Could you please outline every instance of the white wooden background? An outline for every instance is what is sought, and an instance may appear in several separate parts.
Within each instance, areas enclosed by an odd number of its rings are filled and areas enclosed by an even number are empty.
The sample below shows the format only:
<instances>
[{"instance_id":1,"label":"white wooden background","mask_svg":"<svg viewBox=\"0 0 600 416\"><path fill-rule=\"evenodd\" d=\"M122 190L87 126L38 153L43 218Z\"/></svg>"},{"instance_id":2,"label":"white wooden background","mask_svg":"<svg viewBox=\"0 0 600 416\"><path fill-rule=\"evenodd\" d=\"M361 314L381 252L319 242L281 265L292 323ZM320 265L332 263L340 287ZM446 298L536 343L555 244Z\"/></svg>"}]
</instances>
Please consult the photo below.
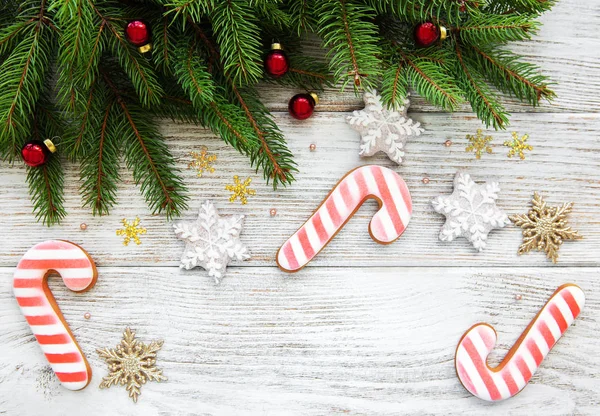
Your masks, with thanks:
<instances>
[{"instance_id":1,"label":"white wooden background","mask_svg":"<svg viewBox=\"0 0 600 416\"><path fill-rule=\"evenodd\" d=\"M66 204L70 213L63 225L47 229L34 222L22 165L0 165L0 234L3 238L0 264L0 415L68 414L109 415L230 414L475 414L597 414L600 403L600 314L600 112L599 1L562 0L544 19L545 25L535 40L514 48L542 66L556 82L557 100L536 110L511 102L512 125L507 132L494 132L494 153L479 160L464 152L465 136L482 126L469 111L444 114L415 97L410 115L425 126L428 133L408 143L405 165L394 167L383 155L366 160L358 159L358 136L344 123L344 116L362 104L353 94L329 91L322 95L318 113L305 122L292 121L284 110L293 91L267 87L263 95L287 137L301 170L293 187L275 192L249 167L246 160L208 132L193 126L165 123L162 128L182 170L189 162L188 152L205 145L218 156L215 173L196 178L193 171L183 170L192 198L185 218L193 219L202 200L212 199L223 214L242 213L248 215L242 238L252 251L252 260L230 267L223 283L216 287L203 269L180 271L177 266L183 248L163 216L151 216L126 170L117 206L109 217L95 218L80 205L76 167L67 166ZM89 293L73 294L53 278L49 284L93 369L93 380L86 390L74 393L61 387L48 366L11 293L12 273L20 257L33 244L49 238L71 240L89 251L99 267L99 282ZM456 378L452 360L459 337L475 322L486 321L496 328L500 340L491 361L497 364L556 287L565 282L577 283L586 291L587 303L581 315L542 364L528 387L518 397L491 405L469 395ZM345 172L367 162L393 167L408 182L414 201L414 216L406 233L393 245L382 247L369 240L367 225L377 206L367 202L338 236L307 268L294 275L283 274L274 265L275 250L301 225ZM558 266L551 265L542 253L516 257L522 234L513 225L491 233L487 250L479 255L462 239L448 245L436 239L444 219L428 205L433 196L450 193L455 170L467 168L476 180L499 180L502 190L499 206L509 213L525 213L534 190L542 192L550 203L576 202L571 221L586 239L564 244ZM142 340L165 339L158 361L169 381L144 385L138 404L133 403L122 388L97 389L107 370L94 349L117 344L126 325L135 329ZM224 187L235 174L252 177L257 193L246 206L228 203ZM124 247L115 233L123 217L132 219L138 214L148 231L141 246ZM502 143L512 132L528 133L535 150L523 161L507 159ZM89 224L86 232L78 229L81 222ZM317 152L309 152L310 143L317 144ZM271 208L279 210L276 217L268 215ZM455 144L444 148L447 138Z\"/></svg>"}]
</instances>

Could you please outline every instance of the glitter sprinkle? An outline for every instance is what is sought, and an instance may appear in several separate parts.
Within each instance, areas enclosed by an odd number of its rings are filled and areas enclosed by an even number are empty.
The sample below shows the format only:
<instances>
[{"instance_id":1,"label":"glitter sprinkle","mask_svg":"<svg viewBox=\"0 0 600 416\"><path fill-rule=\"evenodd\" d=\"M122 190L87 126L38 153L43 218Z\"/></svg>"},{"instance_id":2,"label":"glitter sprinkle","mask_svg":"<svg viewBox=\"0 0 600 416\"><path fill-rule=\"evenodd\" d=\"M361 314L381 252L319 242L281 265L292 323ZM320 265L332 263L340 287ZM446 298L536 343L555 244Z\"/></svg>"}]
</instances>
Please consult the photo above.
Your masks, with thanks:
<instances>
[{"instance_id":1,"label":"glitter sprinkle","mask_svg":"<svg viewBox=\"0 0 600 416\"><path fill-rule=\"evenodd\" d=\"M521 139L517 132L512 132L512 140L508 140L504 142L504 146L511 147L508 153L508 157L511 158L517 154L521 160L525 160L525 151L532 151L533 147L526 143L529 137L526 133Z\"/></svg>"},{"instance_id":2,"label":"glitter sprinkle","mask_svg":"<svg viewBox=\"0 0 600 416\"><path fill-rule=\"evenodd\" d=\"M129 223L127 219L122 219L123 229L119 229L115 232L117 236L124 236L123 246L128 246L129 242L132 240L138 245L142 244L139 238L139 235L146 234L147 230L144 228L138 226L141 220L137 216L133 223Z\"/></svg>"},{"instance_id":3,"label":"glitter sprinkle","mask_svg":"<svg viewBox=\"0 0 600 416\"><path fill-rule=\"evenodd\" d=\"M431 183L430 182L430 179L428 177L424 177L422 180L422 183L427 184Z\"/></svg>"},{"instance_id":4,"label":"glitter sprinkle","mask_svg":"<svg viewBox=\"0 0 600 416\"><path fill-rule=\"evenodd\" d=\"M191 151L190 155L193 159L188 165L188 169L197 169L197 177L202 177L205 172L214 173L215 169L212 165L217 159L217 155L208 153L208 149L203 145L200 152Z\"/></svg>"},{"instance_id":5,"label":"glitter sprinkle","mask_svg":"<svg viewBox=\"0 0 600 416\"><path fill-rule=\"evenodd\" d=\"M105 348L96 350L100 357L107 363L109 370L109 374L103 378L99 389L108 388L112 385L125 385L130 397L136 402L141 392L141 387L149 381L167 381L166 377L162 375L162 371L156 367L157 352L161 349L164 341L154 341L147 345L139 341L135 337L135 333L128 328L126 328L121 341L114 349Z\"/></svg>"},{"instance_id":6,"label":"glitter sprinkle","mask_svg":"<svg viewBox=\"0 0 600 416\"><path fill-rule=\"evenodd\" d=\"M314 144L310 144L309 147L310 151L313 151L313 153L316 149L316 144L312 143Z\"/></svg>"},{"instance_id":7,"label":"glitter sprinkle","mask_svg":"<svg viewBox=\"0 0 600 416\"><path fill-rule=\"evenodd\" d=\"M87 230L87 226L88 227L86 223L81 223L80 225L80 229L83 231Z\"/></svg>"},{"instance_id":8,"label":"glitter sprinkle","mask_svg":"<svg viewBox=\"0 0 600 416\"><path fill-rule=\"evenodd\" d=\"M509 217L514 224L522 228L523 242L518 249L518 254L521 255L532 250L545 251L548 259L551 259L555 264L558 260L558 251L563 242L567 240L574 240L583 239L580 234L567 225L567 216L572 210L573 206L573 202L564 203L559 207L548 207L542 196L535 192L532 202L532 209L526 214L513 215Z\"/></svg>"},{"instance_id":9,"label":"glitter sprinkle","mask_svg":"<svg viewBox=\"0 0 600 416\"><path fill-rule=\"evenodd\" d=\"M87 321L88 320L91 318L91 314L88 312L87 311L84 315L84 317Z\"/></svg>"},{"instance_id":10,"label":"glitter sprinkle","mask_svg":"<svg viewBox=\"0 0 600 416\"><path fill-rule=\"evenodd\" d=\"M276 216L277 212L278 211L274 208L270 209L270 215L272 216Z\"/></svg>"},{"instance_id":11,"label":"glitter sprinkle","mask_svg":"<svg viewBox=\"0 0 600 416\"><path fill-rule=\"evenodd\" d=\"M243 183L240 180L238 175L233 176L234 184L226 185L225 189L233 193L229 200L230 202L234 202L235 200L239 198L242 204L247 204L247 197L255 195L256 193L255 189L250 189L249 186L253 180L251 178L247 178Z\"/></svg>"},{"instance_id":12,"label":"glitter sprinkle","mask_svg":"<svg viewBox=\"0 0 600 416\"><path fill-rule=\"evenodd\" d=\"M453 144L451 140L447 140L444 142L444 146L447 147L453 146L451 145Z\"/></svg>"},{"instance_id":13,"label":"glitter sprinkle","mask_svg":"<svg viewBox=\"0 0 600 416\"><path fill-rule=\"evenodd\" d=\"M470 143L465 150L467 152L471 152L475 153L476 159L481 159L481 155L485 152L491 154L493 151L489 144L492 140L492 136L484 136L482 130L478 128L476 136L470 135L466 136Z\"/></svg>"}]
</instances>

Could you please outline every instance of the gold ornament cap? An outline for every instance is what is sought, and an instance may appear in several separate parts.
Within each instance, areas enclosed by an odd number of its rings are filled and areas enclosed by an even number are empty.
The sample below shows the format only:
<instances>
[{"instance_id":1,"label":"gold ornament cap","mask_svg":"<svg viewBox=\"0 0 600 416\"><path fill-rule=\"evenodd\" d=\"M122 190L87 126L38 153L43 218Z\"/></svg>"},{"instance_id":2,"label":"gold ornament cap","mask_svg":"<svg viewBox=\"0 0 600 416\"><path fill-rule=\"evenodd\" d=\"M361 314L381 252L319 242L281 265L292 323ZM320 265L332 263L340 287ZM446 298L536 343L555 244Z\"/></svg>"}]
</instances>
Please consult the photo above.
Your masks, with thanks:
<instances>
[{"instance_id":1,"label":"gold ornament cap","mask_svg":"<svg viewBox=\"0 0 600 416\"><path fill-rule=\"evenodd\" d=\"M319 99L316 93L312 92L308 94L314 99L315 103L315 105L318 105L319 103Z\"/></svg>"},{"instance_id":2,"label":"gold ornament cap","mask_svg":"<svg viewBox=\"0 0 600 416\"><path fill-rule=\"evenodd\" d=\"M152 43L148 43L148 44L138 47L138 51L143 54L151 51L153 47Z\"/></svg>"},{"instance_id":3,"label":"gold ornament cap","mask_svg":"<svg viewBox=\"0 0 600 416\"><path fill-rule=\"evenodd\" d=\"M439 26L440 34L440 40L442 41L448 38L448 33L447 29L443 26Z\"/></svg>"},{"instance_id":4,"label":"gold ornament cap","mask_svg":"<svg viewBox=\"0 0 600 416\"><path fill-rule=\"evenodd\" d=\"M279 43L272 43L271 46L271 50L283 50L283 48L281 44Z\"/></svg>"},{"instance_id":5,"label":"gold ornament cap","mask_svg":"<svg viewBox=\"0 0 600 416\"><path fill-rule=\"evenodd\" d=\"M49 139L45 139L44 142L43 142L48 149L51 153L55 153L57 150L55 146L51 140Z\"/></svg>"}]
</instances>

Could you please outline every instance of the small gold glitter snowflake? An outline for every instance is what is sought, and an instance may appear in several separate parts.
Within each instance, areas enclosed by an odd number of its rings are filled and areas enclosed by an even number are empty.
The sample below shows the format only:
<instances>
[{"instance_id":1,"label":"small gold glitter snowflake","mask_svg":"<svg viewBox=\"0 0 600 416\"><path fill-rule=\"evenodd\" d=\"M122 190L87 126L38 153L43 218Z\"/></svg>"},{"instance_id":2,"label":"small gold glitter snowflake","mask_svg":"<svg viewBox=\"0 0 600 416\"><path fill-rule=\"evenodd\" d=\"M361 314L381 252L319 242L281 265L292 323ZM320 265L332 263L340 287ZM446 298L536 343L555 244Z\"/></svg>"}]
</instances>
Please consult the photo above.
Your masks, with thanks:
<instances>
[{"instance_id":1,"label":"small gold glitter snowflake","mask_svg":"<svg viewBox=\"0 0 600 416\"><path fill-rule=\"evenodd\" d=\"M532 208L526 215L522 214L509 216L510 220L518 226L522 228L523 242L519 248L518 254L521 255L532 250L545 251L549 259L556 263L558 259L558 251L560 247L565 240L576 240L584 238L578 232L571 229L567 224L567 216L572 210L573 202L564 203L561 207L548 207L543 198L535 191L532 203Z\"/></svg>"},{"instance_id":2,"label":"small gold glitter snowflake","mask_svg":"<svg viewBox=\"0 0 600 416\"><path fill-rule=\"evenodd\" d=\"M247 196L252 196L256 194L255 190L248 188L253 179L247 178L244 182L240 182L239 176L235 175L233 178L235 184L226 185L225 189L234 193L232 195L229 199L230 202L234 202L238 197L242 204L247 204Z\"/></svg>"},{"instance_id":3,"label":"small gold glitter snowflake","mask_svg":"<svg viewBox=\"0 0 600 416\"><path fill-rule=\"evenodd\" d=\"M518 154L521 160L525 160L525 151L529 151L534 150L532 146L526 143L529 137L526 133L521 139L516 132L512 132L512 140L508 140L504 142L504 146L510 147L511 148L508 153L508 157L511 158Z\"/></svg>"},{"instance_id":4,"label":"small gold glitter snowflake","mask_svg":"<svg viewBox=\"0 0 600 416\"><path fill-rule=\"evenodd\" d=\"M132 239L137 245L141 244L139 237L139 235L146 234L147 230L144 228L138 226L140 222L139 216L132 222L134 223L129 223L127 219L122 219L123 229L119 229L115 232L117 236L124 236L123 246L127 246Z\"/></svg>"},{"instance_id":5,"label":"small gold glitter snowflake","mask_svg":"<svg viewBox=\"0 0 600 416\"><path fill-rule=\"evenodd\" d=\"M194 159L188 164L188 169L197 169L197 177L201 177L205 171L210 173L214 173L215 169L212 165L217 159L217 155L208 153L208 149L204 145L199 152L190 152L190 156Z\"/></svg>"},{"instance_id":6,"label":"small gold glitter snowflake","mask_svg":"<svg viewBox=\"0 0 600 416\"><path fill-rule=\"evenodd\" d=\"M167 381L166 377L162 375L162 370L155 367L157 355L163 344L163 341L152 341L148 346L135 338L135 332L131 331L130 328L126 328L121 341L114 349L105 348L96 350L100 357L107 363L109 370L108 376L104 377L99 387L102 389L107 388L113 385L125 385L130 397L136 402L140 394L142 385L149 381Z\"/></svg>"},{"instance_id":7,"label":"small gold glitter snowflake","mask_svg":"<svg viewBox=\"0 0 600 416\"><path fill-rule=\"evenodd\" d=\"M466 136L470 143L465 150L467 152L474 152L477 159L481 159L481 155L485 152L489 154L493 153L492 147L488 145L492 140L492 136L483 136L483 132L481 129L477 129L477 136L469 135Z\"/></svg>"}]
</instances>

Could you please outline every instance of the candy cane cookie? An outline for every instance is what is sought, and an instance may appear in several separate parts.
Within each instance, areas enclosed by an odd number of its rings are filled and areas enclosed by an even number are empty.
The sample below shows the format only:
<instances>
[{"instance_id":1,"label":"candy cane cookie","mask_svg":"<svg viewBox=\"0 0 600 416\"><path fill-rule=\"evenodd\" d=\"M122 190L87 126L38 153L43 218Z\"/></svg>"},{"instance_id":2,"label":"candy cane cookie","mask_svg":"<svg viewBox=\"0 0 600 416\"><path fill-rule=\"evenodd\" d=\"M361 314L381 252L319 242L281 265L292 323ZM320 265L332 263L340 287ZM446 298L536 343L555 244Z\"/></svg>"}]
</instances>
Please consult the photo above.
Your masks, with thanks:
<instances>
[{"instance_id":1,"label":"candy cane cookie","mask_svg":"<svg viewBox=\"0 0 600 416\"><path fill-rule=\"evenodd\" d=\"M412 214L412 203L410 193L404 180L395 172L387 168L375 165L370 165L357 168L346 174L338 183L324 200L311 217L282 245L277 254L276 261L281 270L288 272L295 272L301 269L317 255L341 229L367 199L375 199L379 204L379 209L370 222L369 231L372 239L379 244L389 244L399 238L406 228Z\"/></svg>"},{"instance_id":2,"label":"candy cane cookie","mask_svg":"<svg viewBox=\"0 0 600 416\"><path fill-rule=\"evenodd\" d=\"M500 364L495 368L490 368L485 361L497 342L497 335L493 327L484 323L476 324L465 333L458 344L455 357L455 365L459 380L470 393L486 401L498 401L512 397L521 391L528 383L543 360L558 340L580 313L585 303L584 292L575 284L565 284L557 289L546 304L532 321Z\"/></svg>"},{"instance_id":3,"label":"candy cane cookie","mask_svg":"<svg viewBox=\"0 0 600 416\"><path fill-rule=\"evenodd\" d=\"M94 286L97 278L97 272L93 261L85 250L75 244L65 241L52 240L40 243L28 250L18 264L14 275L13 288L17 301L41 348L56 375L64 387L71 390L79 390L85 388L91 380L91 369L62 314L47 284L47 278L54 271L58 273L67 287L76 292L83 292Z\"/></svg>"}]
</instances>

